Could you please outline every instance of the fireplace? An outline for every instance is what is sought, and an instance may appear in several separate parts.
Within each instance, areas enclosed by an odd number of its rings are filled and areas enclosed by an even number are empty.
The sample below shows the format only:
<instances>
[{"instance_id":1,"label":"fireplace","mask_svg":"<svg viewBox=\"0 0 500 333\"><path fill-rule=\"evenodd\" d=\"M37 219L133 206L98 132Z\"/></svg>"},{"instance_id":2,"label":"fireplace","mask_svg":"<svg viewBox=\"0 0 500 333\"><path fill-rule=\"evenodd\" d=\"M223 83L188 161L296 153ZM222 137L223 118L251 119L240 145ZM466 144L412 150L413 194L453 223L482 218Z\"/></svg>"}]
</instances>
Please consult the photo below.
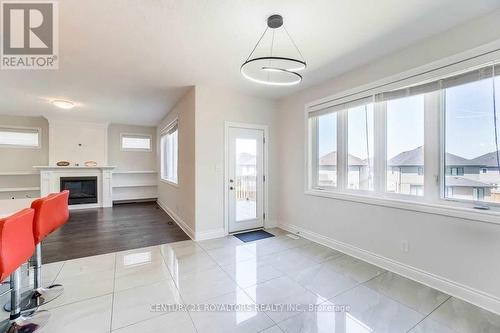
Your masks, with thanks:
<instances>
[{"instance_id":1,"label":"fireplace","mask_svg":"<svg viewBox=\"0 0 500 333\"><path fill-rule=\"evenodd\" d=\"M60 191L66 190L70 190L69 199L69 205L82 204L87 204L98 203L97 192L97 177L60 177Z\"/></svg>"}]
</instances>

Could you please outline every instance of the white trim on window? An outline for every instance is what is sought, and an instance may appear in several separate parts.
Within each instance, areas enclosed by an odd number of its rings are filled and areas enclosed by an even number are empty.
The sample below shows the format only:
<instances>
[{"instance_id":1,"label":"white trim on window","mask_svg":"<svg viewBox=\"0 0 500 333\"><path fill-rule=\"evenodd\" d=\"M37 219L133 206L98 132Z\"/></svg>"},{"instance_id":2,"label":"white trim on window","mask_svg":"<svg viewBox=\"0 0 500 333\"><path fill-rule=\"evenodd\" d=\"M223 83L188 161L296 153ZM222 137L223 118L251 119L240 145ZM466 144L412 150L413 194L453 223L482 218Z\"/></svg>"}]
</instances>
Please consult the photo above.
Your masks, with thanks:
<instances>
[{"instance_id":1,"label":"white trim on window","mask_svg":"<svg viewBox=\"0 0 500 333\"><path fill-rule=\"evenodd\" d=\"M38 127L34 127L12 126L8 125L6 126L0 126L0 131L8 132L31 133L37 133L37 145L10 144L4 143L0 143L0 148L27 149L42 149L42 129Z\"/></svg>"},{"instance_id":2,"label":"white trim on window","mask_svg":"<svg viewBox=\"0 0 500 333\"><path fill-rule=\"evenodd\" d=\"M134 133L120 133L120 150L122 151L135 152L152 152L153 140L152 135L148 134ZM123 146L123 138L132 138L149 139L149 148L128 148Z\"/></svg>"},{"instance_id":3,"label":"white trim on window","mask_svg":"<svg viewBox=\"0 0 500 333\"><path fill-rule=\"evenodd\" d=\"M160 136L159 140L160 144L160 180L165 183L175 187L179 187L178 169L179 161L179 137L178 135L179 131L178 120L177 118L160 131ZM171 145L170 149L165 145Z\"/></svg>"},{"instance_id":4,"label":"white trim on window","mask_svg":"<svg viewBox=\"0 0 500 333\"><path fill-rule=\"evenodd\" d=\"M431 81L482 66L490 65L500 59L500 40L482 47L448 58L369 84L309 103L305 105L305 137L306 141L305 164L305 194L390 207L394 208L462 218L490 223L500 224L500 203L482 202L481 206L486 205L491 209L486 211L475 209L476 205L473 201L446 198L444 191L445 166L444 161L444 105L443 90L427 93L425 100L424 128L425 132L424 139L424 196L420 196L386 192L386 143L387 139L386 122L386 102L375 102L375 138L374 191L347 190L347 111L338 107L339 104L349 105L353 101L369 98L368 96ZM321 188L314 186L314 173L312 159L317 143L314 139L315 128L311 116L337 111L337 188Z\"/></svg>"}]
</instances>

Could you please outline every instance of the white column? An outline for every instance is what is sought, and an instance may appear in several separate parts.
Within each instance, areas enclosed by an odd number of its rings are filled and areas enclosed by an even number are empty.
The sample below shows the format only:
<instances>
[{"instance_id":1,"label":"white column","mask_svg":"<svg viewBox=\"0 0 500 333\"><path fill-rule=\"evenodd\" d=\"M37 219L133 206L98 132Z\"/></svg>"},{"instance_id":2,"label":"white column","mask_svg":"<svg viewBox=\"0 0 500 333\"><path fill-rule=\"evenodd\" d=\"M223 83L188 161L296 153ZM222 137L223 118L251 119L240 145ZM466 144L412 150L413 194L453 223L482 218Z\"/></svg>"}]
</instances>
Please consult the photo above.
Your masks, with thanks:
<instances>
[{"instance_id":1,"label":"white column","mask_svg":"<svg viewBox=\"0 0 500 333\"><path fill-rule=\"evenodd\" d=\"M111 170L108 170L102 169L102 207L112 207L112 174Z\"/></svg>"},{"instance_id":2,"label":"white column","mask_svg":"<svg viewBox=\"0 0 500 333\"><path fill-rule=\"evenodd\" d=\"M43 197L48 195L51 191L52 178L53 174L51 171L45 170L40 170L40 196Z\"/></svg>"}]
</instances>

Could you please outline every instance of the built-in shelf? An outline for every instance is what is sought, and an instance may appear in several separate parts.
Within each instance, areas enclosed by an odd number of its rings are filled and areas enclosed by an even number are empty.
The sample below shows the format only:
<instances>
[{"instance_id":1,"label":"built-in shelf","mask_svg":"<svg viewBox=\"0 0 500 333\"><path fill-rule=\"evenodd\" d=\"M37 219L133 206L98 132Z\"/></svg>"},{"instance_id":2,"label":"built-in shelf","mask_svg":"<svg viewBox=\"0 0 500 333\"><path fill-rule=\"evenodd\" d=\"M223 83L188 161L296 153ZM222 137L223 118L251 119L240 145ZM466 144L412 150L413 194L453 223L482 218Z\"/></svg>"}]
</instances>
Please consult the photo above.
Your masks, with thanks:
<instances>
[{"instance_id":1,"label":"built-in shelf","mask_svg":"<svg viewBox=\"0 0 500 333\"><path fill-rule=\"evenodd\" d=\"M113 170L112 184L113 192L113 201L128 200L126 201L148 199L157 197L157 172L153 170Z\"/></svg>"},{"instance_id":2,"label":"built-in shelf","mask_svg":"<svg viewBox=\"0 0 500 333\"><path fill-rule=\"evenodd\" d=\"M20 192L35 191L39 191L40 189L40 187L16 187L12 188L0 188L0 192Z\"/></svg>"},{"instance_id":3,"label":"built-in shelf","mask_svg":"<svg viewBox=\"0 0 500 333\"><path fill-rule=\"evenodd\" d=\"M153 170L149 170L131 171L124 171L116 170L118 171L113 171L113 174L155 174L158 172Z\"/></svg>"},{"instance_id":4,"label":"built-in shelf","mask_svg":"<svg viewBox=\"0 0 500 333\"><path fill-rule=\"evenodd\" d=\"M16 171L4 172L0 172L0 176L17 176L32 175L36 175L40 172L32 170L34 171Z\"/></svg>"},{"instance_id":5,"label":"built-in shelf","mask_svg":"<svg viewBox=\"0 0 500 333\"><path fill-rule=\"evenodd\" d=\"M123 195L115 196L113 199L114 202L126 201L141 200L149 200L154 201L157 199L157 195L151 196L153 195L128 195L127 194Z\"/></svg>"},{"instance_id":6,"label":"built-in shelf","mask_svg":"<svg viewBox=\"0 0 500 333\"><path fill-rule=\"evenodd\" d=\"M158 185L155 183L147 183L149 184L143 183L145 184L123 184L113 185L113 188L119 188L136 187L154 187Z\"/></svg>"}]
</instances>

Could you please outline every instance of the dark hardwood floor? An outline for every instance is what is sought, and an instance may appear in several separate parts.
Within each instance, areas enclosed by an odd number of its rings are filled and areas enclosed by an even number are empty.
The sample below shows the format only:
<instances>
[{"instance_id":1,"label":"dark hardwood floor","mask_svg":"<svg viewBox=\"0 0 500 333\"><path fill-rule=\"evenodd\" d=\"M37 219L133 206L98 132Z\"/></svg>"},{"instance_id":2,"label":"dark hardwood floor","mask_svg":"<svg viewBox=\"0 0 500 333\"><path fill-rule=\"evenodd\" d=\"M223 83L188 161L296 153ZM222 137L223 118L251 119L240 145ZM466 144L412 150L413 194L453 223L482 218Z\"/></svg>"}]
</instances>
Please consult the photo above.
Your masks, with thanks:
<instances>
[{"instance_id":1,"label":"dark hardwood floor","mask_svg":"<svg viewBox=\"0 0 500 333\"><path fill-rule=\"evenodd\" d=\"M173 221L171 217L162 210L156 203L150 202L136 203L116 205L112 208L102 208L70 211L70 219L63 227L47 237L42 244L42 252L43 262L47 263L138 248L185 240L190 239Z\"/></svg>"}]
</instances>

